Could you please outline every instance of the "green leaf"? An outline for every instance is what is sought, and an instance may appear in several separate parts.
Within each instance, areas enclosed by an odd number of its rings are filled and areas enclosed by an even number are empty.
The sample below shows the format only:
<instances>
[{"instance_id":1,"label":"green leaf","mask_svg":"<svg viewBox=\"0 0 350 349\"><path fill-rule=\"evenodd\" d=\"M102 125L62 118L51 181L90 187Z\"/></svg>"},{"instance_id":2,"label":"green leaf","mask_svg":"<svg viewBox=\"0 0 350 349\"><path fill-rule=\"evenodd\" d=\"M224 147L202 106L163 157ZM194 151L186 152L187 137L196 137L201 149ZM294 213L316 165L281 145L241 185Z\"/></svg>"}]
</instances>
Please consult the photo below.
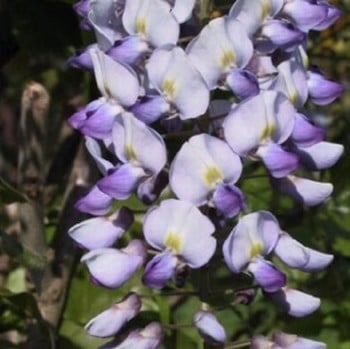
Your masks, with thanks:
<instances>
[{"instance_id":1,"label":"green leaf","mask_svg":"<svg viewBox=\"0 0 350 349\"><path fill-rule=\"evenodd\" d=\"M22 193L8 183L2 178L0 176L0 204L10 204L16 202L27 202L28 198Z\"/></svg>"}]
</instances>

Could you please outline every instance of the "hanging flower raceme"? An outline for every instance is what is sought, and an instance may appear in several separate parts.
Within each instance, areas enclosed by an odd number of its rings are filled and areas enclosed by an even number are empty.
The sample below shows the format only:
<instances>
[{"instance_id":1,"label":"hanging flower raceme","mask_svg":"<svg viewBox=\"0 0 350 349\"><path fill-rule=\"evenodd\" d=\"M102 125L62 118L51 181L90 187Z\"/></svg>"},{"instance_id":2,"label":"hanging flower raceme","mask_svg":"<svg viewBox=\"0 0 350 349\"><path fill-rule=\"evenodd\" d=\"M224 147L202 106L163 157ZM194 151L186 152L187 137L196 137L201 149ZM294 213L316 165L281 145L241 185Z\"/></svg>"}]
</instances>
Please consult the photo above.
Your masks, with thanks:
<instances>
[{"instance_id":1,"label":"hanging flower raceme","mask_svg":"<svg viewBox=\"0 0 350 349\"><path fill-rule=\"evenodd\" d=\"M205 204L213 205L221 213L228 217L232 217L239 213L245 205L243 195L239 188L234 185L241 175L242 167L240 159L230 148L224 141L206 134L191 137L182 147L175 157L171 166L169 175L170 185L172 189L179 199L189 201L198 206Z\"/></svg>"},{"instance_id":2,"label":"hanging flower raceme","mask_svg":"<svg viewBox=\"0 0 350 349\"><path fill-rule=\"evenodd\" d=\"M161 205L153 208L146 214L143 226L144 235L148 244L162 253L157 255L147 264L143 280L145 284L155 288L162 288L175 274L175 270L177 263L181 262L187 265L191 268L199 268L206 264L215 252L216 244L216 240L212 235L215 229L211 221L198 210L195 206L188 202L172 199L162 201Z\"/></svg>"},{"instance_id":3,"label":"hanging flower raceme","mask_svg":"<svg viewBox=\"0 0 350 349\"><path fill-rule=\"evenodd\" d=\"M86 149L102 176L75 204L75 209L93 216L71 227L68 233L75 243L88 251L80 260L86 265L92 282L105 288L116 289L128 283L134 293L141 288L134 282L139 277L145 286L155 289L149 296L164 295L162 288L167 287L170 296L190 280L192 285L183 291L201 299L202 305L189 321L205 341L215 345L227 343L226 331L212 311L221 295L234 294L236 304L251 305L259 291L292 317L304 317L317 310L321 302L319 298L291 287L284 272L280 270L268 259L273 253L286 267L307 272L315 272L325 268L333 261L333 255L305 246L281 229L274 215L266 210L254 211L256 203L246 200L238 185L244 185L247 178L260 177L261 161L267 170L273 188L305 206L315 206L326 200L333 191L333 184L316 181L305 172L327 169L337 162L344 150L342 145L326 141L325 130L313 122L313 117L307 109L308 100L317 105L327 105L340 96L344 89L342 85L332 81L310 65L305 49L308 31L328 28L340 16L340 11L324 0L236 0L227 15L204 22L201 29L197 27L202 18L201 3L194 0L81 0L75 6L85 28L93 29L97 40L69 60L70 66L93 71L101 97L76 112L69 120L70 125L84 136ZM141 297L130 292L124 298L103 311L88 322L85 328L89 335L103 338L115 336L114 340L104 345L100 349L157 349L163 339L163 327L155 321L142 328L120 331L141 312ZM252 349L325 349L324 343L276 331L270 337L254 336L250 341ZM221 290L207 285L208 281L215 283L221 276L222 258L218 253L217 248L222 249L225 263L233 274L244 274L255 282L242 289ZM143 240L135 239L133 222L141 223L142 212L133 207L133 201L118 203L114 201L128 199L134 193L146 207L142 222ZM198 274L201 280L200 289L196 290ZM148 301L142 304L147 311Z\"/></svg>"}]
</instances>

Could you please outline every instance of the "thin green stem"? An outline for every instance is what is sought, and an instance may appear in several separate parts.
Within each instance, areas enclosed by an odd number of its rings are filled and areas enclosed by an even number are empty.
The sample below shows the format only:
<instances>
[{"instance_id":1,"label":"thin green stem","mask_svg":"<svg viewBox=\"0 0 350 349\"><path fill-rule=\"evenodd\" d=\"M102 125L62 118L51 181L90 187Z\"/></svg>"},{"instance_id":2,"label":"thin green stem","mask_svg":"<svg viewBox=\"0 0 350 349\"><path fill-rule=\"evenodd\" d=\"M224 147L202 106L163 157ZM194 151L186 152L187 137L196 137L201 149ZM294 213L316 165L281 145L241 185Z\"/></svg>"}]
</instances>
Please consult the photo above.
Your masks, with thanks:
<instances>
[{"instance_id":1,"label":"thin green stem","mask_svg":"<svg viewBox=\"0 0 350 349\"><path fill-rule=\"evenodd\" d=\"M239 342L230 344L227 346L225 346L225 349L235 349L247 347L251 345L251 341L246 341L242 342Z\"/></svg>"}]
</instances>

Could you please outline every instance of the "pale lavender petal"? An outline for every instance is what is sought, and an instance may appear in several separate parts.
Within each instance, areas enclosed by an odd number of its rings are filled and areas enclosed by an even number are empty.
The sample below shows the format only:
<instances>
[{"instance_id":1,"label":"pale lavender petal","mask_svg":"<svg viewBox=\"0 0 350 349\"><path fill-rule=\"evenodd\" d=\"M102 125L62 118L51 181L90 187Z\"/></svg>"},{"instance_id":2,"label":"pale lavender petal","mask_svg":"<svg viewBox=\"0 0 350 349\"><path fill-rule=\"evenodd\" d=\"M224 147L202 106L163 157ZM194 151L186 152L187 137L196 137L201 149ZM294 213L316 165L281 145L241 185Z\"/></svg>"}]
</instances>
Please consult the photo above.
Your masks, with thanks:
<instances>
[{"instance_id":1,"label":"pale lavender petal","mask_svg":"<svg viewBox=\"0 0 350 349\"><path fill-rule=\"evenodd\" d=\"M269 292L275 292L286 285L287 279L286 275L283 273L270 262L261 257L258 257L248 264L248 271L250 271L253 275L258 284L261 286L264 291Z\"/></svg>"},{"instance_id":2,"label":"pale lavender petal","mask_svg":"<svg viewBox=\"0 0 350 349\"><path fill-rule=\"evenodd\" d=\"M235 273L241 272L251 260L258 256L264 256L269 254L275 246L279 237L280 230L278 222L272 214L266 211L259 211L247 215L240 218L237 224L223 244L223 252L225 261L229 268Z\"/></svg>"},{"instance_id":3,"label":"pale lavender petal","mask_svg":"<svg viewBox=\"0 0 350 349\"><path fill-rule=\"evenodd\" d=\"M238 97L242 99L253 96L257 95L259 92L259 86L258 81L255 75L251 72L247 70L237 68L230 71L226 78L226 82L234 94Z\"/></svg>"},{"instance_id":4,"label":"pale lavender petal","mask_svg":"<svg viewBox=\"0 0 350 349\"><path fill-rule=\"evenodd\" d=\"M209 103L209 91L199 71L195 68L190 60L183 50L178 46L173 48L163 48L155 50L151 56L146 66L151 84L165 97L167 101L172 103L177 110L181 119L185 119L194 118L204 114L208 107Z\"/></svg>"},{"instance_id":5,"label":"pale lavender petal","mask_svg":"<svg viewBox=\"0 0 350 349\"><path fill-rule=\"evenodd\" d=\"M311 2L306 0L295 0L288 2L284 5L282 13L288 16L294 23L298 28L305 32L309 31L315 27L320 23L325 20L328 11L326 7Z\"/></svg>"},{"instance_id":6,"label":"pale lavender petal","mask_svg":"<svg viewBox=\"0 0 350 349\"><path fill-rule=\"evenodd\" d=\"M208 198L208 194L214 190L217 184L224 182L231 184L236 182L240 176L242 169L241 162L239 158L229 147L224 141L206 134L202 134L197 136L191 137L189 141L184 144L174 159L170 169L169 177L171 188L180 199L187 200L197 205L200 205L206 202Z\"/></svg>"},{"instance_id":7,"label":"pale lavender petal","mask_svg":"<svg viewBox=\"0 0 350 349\"><path fill-rule=\"evenodd\" d=\"M170 44L176 44L179 36L179 25L175 18L171 13L171 8L169 4L162 0L125 0L125 7L122 19L124 27L129 34L138 34L151 44L154 47L158 47Z\"/></svg>"},{"instance_id":8,"label":"pale lavender petal","mask_svg":"<svg viewBox=\"0 0 350 349\"><path fill-rule=\"evenodd\" d=\"M127 254L127 253L111 248L103 248L91 251L82 257L82 261L88 268L93 282L104 287L115 289L121 286L130 279L141 265L144 259L139 256Z\"/></svg>"},{"instance_id":9,"label":"pale lavender petal","mask_svg":"<svg viewBox=\"0 0 350 349\"><path fill-rule=\"evenodd\" d=\"M237 22L232 18L221 17L210 21L202 30L198 36L191 41L186 50L190 59L203 77L209 89L214 89L217 85L219 80L224 73L228 73L231 69L236 67L243 68L249 61L253 54L253 45L241 23Z\"/></svg>"},{"instance_id":10,"label":"pale lavender petal","mask_svg":"<svg viewBox=\"0 0 350 349\"><path fill-rule=\"evenodd\" d=\"M171 108L170 104L166 101L164 97L160 96L145 96L135 103L129 110L130 112L134 114L136 118L142 121L147 124L150 124L169 113Z\"/></svg>"},{"instance_id":11,"label":"pale lavender petal","mask_svg":"<svg viewBox=\"0 0 350 349\"><path fill-rule=\"evenodd\" d=\"M120 0L95 0L90 2L90 10L88 14L88 18L90 23L93 27L96 35L98 44L101 50L105 51L109 49L113 44L117 40L121 38L125 33L121 25L121 19L117 14L120 8Z\"/></svg>"},{"instance_id":12,"label":"pale lavender petal","mask_svg":"<svg viewBox=\"0 0 350 349\"><path fill-rule=\"evenodd\" d=\"M123 106L127 107L133 105L136 101L139 94L139 82L136 73L128 66L117 62L100 50L96 49L89 50L93 62L96 81L99 89L103 96L108 99L112 99Z\"/></svg>"},{"instance_id":13,"label":"pale lavender petal","mask_svg":"<svg viewBox=\"0 0 350 349\"><path fill-rule=\"evenodd\" d=\"M125 112L120 115L113 129L113 143L117 157L123 162L128 162L141 167L149 174L158 174L163 168L167 159L166 147L163 139L157 132L137 119L130 113Z\"/></svg>"},{"instance_id":14,"label":"pale lavender petal","mask_svg":"<svg viewBox=\"0 0 350 349\"><path fill-rule=\"evenodd\" d=\"M296 108L301 108L305 103L308 97L307 76L304 67L300 63L298 59L294 55L293 57L283 62L278 65L278 75L270 88L281 92L285 95Z\"/></svg>"},{"instance_id":15,"label":"pale lavender petal","mask_svg":"<svg viewBox=\"0 0 350 349\"><path fill-rule=\"evenodd\" d=\"M88 137L85 137L85 144L86 148L91 156L92 156L98 168L103 175L106 175L108 171L114 167L114 165L109 161L103 158L101 148L98 142L92 138Z\"/></svg>"},{"instance_id":16,"label":"pale lavender petal","mask_svg":"<svg viewBox=\"0 0 350 349\"><path fill-rule=\"evenodd\" d=\"M128 36L127 37L117 41L113 45L113 46L106 51L106 54L115 60L123 64L132 65L136 64L139 60L143 58L149 49L147 43L143 39L138 36Z\"/></svg>"},{"instance_id":17,"label":"pale lavender petal","mask_svg":"<svg viewBox=\"0 0 350 349\"><path fill-rule=\"evenodd\" d=\"M86 195L81 198L75 203L74 207L81 212L88 213L92 215L98 216L102 216L108 213L112 207L113 201L111 197L104 193L99 189L96 184Z\"/></svg>"},{"instance_id":18,"label":"pale lavender petal","mask_svg":"<svg viewBox=\"0 0 350 349\"><path fill-rule=\"evenodd\" d=\"M248 155L251 151L255 151L258 146L270 139L278 144L284 142L290 135L294 127L295 113L295 109L283 94L272 91L263 91L256 96L248 98L233 108L223 124L225 138L233 150L238 154L242 156Z\"/></svg>"},{"instance_id":19,"label":"pale lavender petal","mask_svg":"<svg viewBox=\"0 0 350 349\"><path fill-rule=\"evenodd\" d=\"M293 153L286 151L279 145L272 142L268 142L268 143L259 147L256 154L263 162L272 176L276 178L280 178L285 177L290 173L295 170L298 166L298 156Z\"/></svg>"},{"instance_id":20,"label":"pale lavender petal","mask_svg":"<svg viewBox=\"0 0 350 349\"><path fill-rule=\"evenodd\" d=\"M302 147L308 147L323 140L325 137L325 131L321 128L314 125L311 122L307 117L299 113L295 113L295 123L294 128L291 135L291 138L296 145Z\"/></svg>"},{"instance_id":21,"label":"pale lavender petal","mask_svg":"<svg viewBox=\"0 0 350 349\"><path fill-rule=\"evenodd\" d=\"M212 199L217 210L221 213L226 217L231 218L235 216L240 212L245 209L246 205L244 196L241 190L237 187L233 185L223 184L219 184L213 194L213 199Z\"/></svg>"},{"instance_id":22,"label":"pale lavender petal","mask_svg":"<svg viewBox=\"0 0 350 349\"><path fill-rule=\"evenodd\" d=\"M314 171L326 169L332 167L340 158L344 151L344 145L328 142L320 142L306 148L298 147L296 150L302 164L309 169Z\"/></svg>"},{"instance_id":23,"label":"pale lavender petal","mask_svg":"<svg viewBox=\"0 0 350 349\"><path fill-rule=\"evenodd\" d=\"M323 253L304 246L301 243L294 239L287 233L283 232L280 237L276 246L274 252L282 261L290 267L298 269L307 272L312 272L321 270L328 266L333 260L333 255Z\"/></svg>"},{"instance_id":24,"label":"pale lavender petal","mask_svg":"<svg viewBox=\"0 0 350 349\"><path fill-rule=\"evenodd\" d=\"M304 338L300 337L298 337L297 341L288 347L288 349L326 349L327 347L325 343L320 342Z\"/></svg>"},{"instance_id":25,"label":"pale lavender petal","mask_svg":"<svg viewBox=\"0 0 350 349\"><path fill-rule=\"evenodd\" d=\"M334 81L328 79L316 68L308 70L308 84L309 94L312 101L314 103L321 106L330 104L344 93L345 89L343 85Z\"/></svg>"},{"instance_id":26,"label":"pale lavender petal","mask_svg":"<svg viewBox=\"0 0 350 349\"><path fill-rule=\"evenodd\" d=\"M216 244L216 240L211 236L215 230L214 226L209 219L205 216L194 206L189 202L171 199L162 201L161 205L150 210L146 215L144 221L144 235L148 243L155 248L160 250L167 249L180 256L192 268L197 268L207 263L215 251Z\"/></svg>"},{"instance_id":27,"label":"pale lavender petal","mask_svg":"<svg viewBox=\"0 0 350 349\"><path fill-rule=\"evenodd\" d=\"M143 177L145 177L145 173L143 169L139 167L136 167L131 164L125 164L112 171L110 171L108 175L97 182L98 188L103 192L113 198L119 200L123 200L128 198L136 189Z\"/></svg>"},{"instance_id":28,"label":"pale lavender petal","mask_svg":"<svg viewBox=\"0 0 350 349\"><path fill-rule=\"evenodd\" d=\"M138 314L141 308L141 300L136 294L132 293L125 297L122 301L114 304L112 306L95 317L88 322L85 327L85 330L89 335L97 337L109 337L117 334L124 325Z\"/></svg>"},{"instance_id":29,"label":"pale lavender petal","mask_svg":"<svg viewBox=\"0 0 350 349\"><path fill-rule=\"evenodd\" d=\"M206 311L199 311L194 314L193 322L200 335L207 341L211 343L222 343L226 342L227 338L225 330L223 326L219 322L215 315L213 313Z\"/></svg>"},{"instance_id":30,"label":"pale lavender petal","mask_svg":"<svg viewBox=\"0 0 350 349\"><path fill-rule=\"evenodd\" d=\"M142 278L143 283L149 287L156 289L160 289L164 287L169 280L174 276L177 262L177 258L173 254L169 252L165 252L165 253L157 255L146 265L144 274Z\"/></svg>"},{"instance_id":31,"label":"pale lavender petal","mask_svg":"<svg viewBox=\"0 0 350 349\"><path fill-rule=\"evenodd\" d=\"M194 8L195 4L195 0L175 0L175 2L171 12L172 14L180 24L190 19L192 15L192 12Z\"/></svg>"},{"instance_id":32,"label":"pale lavender petal","mask_svg":"<svg viewBox=\"0 0 350 349\"><path fill-rule=\"evenodd\" d=\"M303 317L308 315L312 313L318 309L320 305L320 299L313 296L297 290L289 288L284 288L276 292L268 294L272 299L275 303L281 307L290 315L294 317Z\"/></svg>"},{"instance_id":33,"label":"pale lavender petal","mask_svg":"<svg viewBox=\"0 0 350 349\"><path fill-rule=\"evenodd\" d=\"M112 246L124 233L130 226L133 222L133 215L131 211L123 207L109 217L99 217L91 218L75 225L69 229L68 233L73 240L86 249L90 250Z\"/></svg>"},{"instance_id":34,"label":"pale lavender petal","mask_svg":"<svg viewBox=\"0 0 350 349\"><path fill-rule=\"evenodd\" d=\"M84 17L86 17L88 13L91 0L81 0L79 1L73 5L74 10L81 16Z\"/></svg>"},{"instance_id":35,"label":"pale lavender petal","mask_svg":"<svg viewBox=\"0 0 350 349\"><path fill-rule=\"evenodd\" d=\"M266 337L261 335L256 335L254 336L253 336L250 349L267 349L265 348L272 349L281 349L283 348L272 346L275 344Z\"/></svg>"},{"instance_id":36,"label":"pale lavender petal","mask_svg":"<svg viewBox=\"0 0 350 349\"><path fill-rule=\"evenodd\" d=\"M319 182L300 177L292 176L291 175L287 177L282 179L274 179L273 182L274 186L282 193L290 196L296 200L303 203L307 206L314 206L319 204L326 200L331 194L333 190L333 186L331 183L327 183Z\"/></svg>"}]
</instances>

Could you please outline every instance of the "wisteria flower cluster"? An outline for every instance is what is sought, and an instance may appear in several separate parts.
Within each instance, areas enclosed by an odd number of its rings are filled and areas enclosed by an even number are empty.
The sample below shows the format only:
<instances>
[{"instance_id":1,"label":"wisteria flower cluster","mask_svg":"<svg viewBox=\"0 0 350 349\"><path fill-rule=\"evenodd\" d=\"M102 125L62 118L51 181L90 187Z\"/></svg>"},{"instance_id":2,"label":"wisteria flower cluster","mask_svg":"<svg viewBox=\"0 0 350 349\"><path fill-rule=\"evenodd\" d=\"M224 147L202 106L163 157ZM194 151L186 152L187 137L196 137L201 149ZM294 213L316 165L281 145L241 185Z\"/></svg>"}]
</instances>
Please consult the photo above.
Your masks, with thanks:
<instances>
[{"instance_id":1,"label":"wisteria flower cluster","mask_svg":"<svg viewBox=\"0 0 350 349\"><path fill-rule=\"evenodd\" d=\"M204 268L215 261L226 265L233 275L242 273L251 277L252 283L246 287L246 296L252 290L261 289L264 295L293 317L303 317L318 309L321 299L290 287L285 273L273 264L271 256L277 256L287 267L308 272L321 270L331 263L333 256L304 246L281 228L274 214L264 210L253 212L240 183L249 178L252 168L258 168L270 178L271 188L306 206L320 205L332 194L333 184L311 180L307 172L326 169L335 164L343 152L343 146L325 141L325 130L314 123L307 110L308 104L327 105L341 95L343 87L327 77L317 68L310 65L306 52L308 31L326 29L340 17L340 11L324 0L236 0L228 13L203 24L198 18L200 2L193 0L81 0L75 6L84 29L95 31L97 41L69 59L71 66L93 71L101 97L91 102L70 117L69 123L85 137L86 147L102 176L88 193L76 203L76 208L93 216L69 229L70 237L88 252L81 258L95 284L112 289L120 288L139 271L143 284L159 292L164 288L175 289L184 285L192 269ZM86 324L88 334L99 337L115 337L124 325L142 311L142 297L134 291ZM164 324L154 322L135 330L102 348L123 348L154 349L162 342ZM203 307L193 314L193 324L204 339L213 343L225 343L229 340L209 304L203 302ZM273 348L325 348L325 344L277 331L271 337L255 336L250 343L252 349ZM134 210L114 203L128 199L133 195L149 207L143 218L142 237L136 238L128 232L134 220ZM118 240L129 242L123 247Z\"/></svg>"}]
</instances>

